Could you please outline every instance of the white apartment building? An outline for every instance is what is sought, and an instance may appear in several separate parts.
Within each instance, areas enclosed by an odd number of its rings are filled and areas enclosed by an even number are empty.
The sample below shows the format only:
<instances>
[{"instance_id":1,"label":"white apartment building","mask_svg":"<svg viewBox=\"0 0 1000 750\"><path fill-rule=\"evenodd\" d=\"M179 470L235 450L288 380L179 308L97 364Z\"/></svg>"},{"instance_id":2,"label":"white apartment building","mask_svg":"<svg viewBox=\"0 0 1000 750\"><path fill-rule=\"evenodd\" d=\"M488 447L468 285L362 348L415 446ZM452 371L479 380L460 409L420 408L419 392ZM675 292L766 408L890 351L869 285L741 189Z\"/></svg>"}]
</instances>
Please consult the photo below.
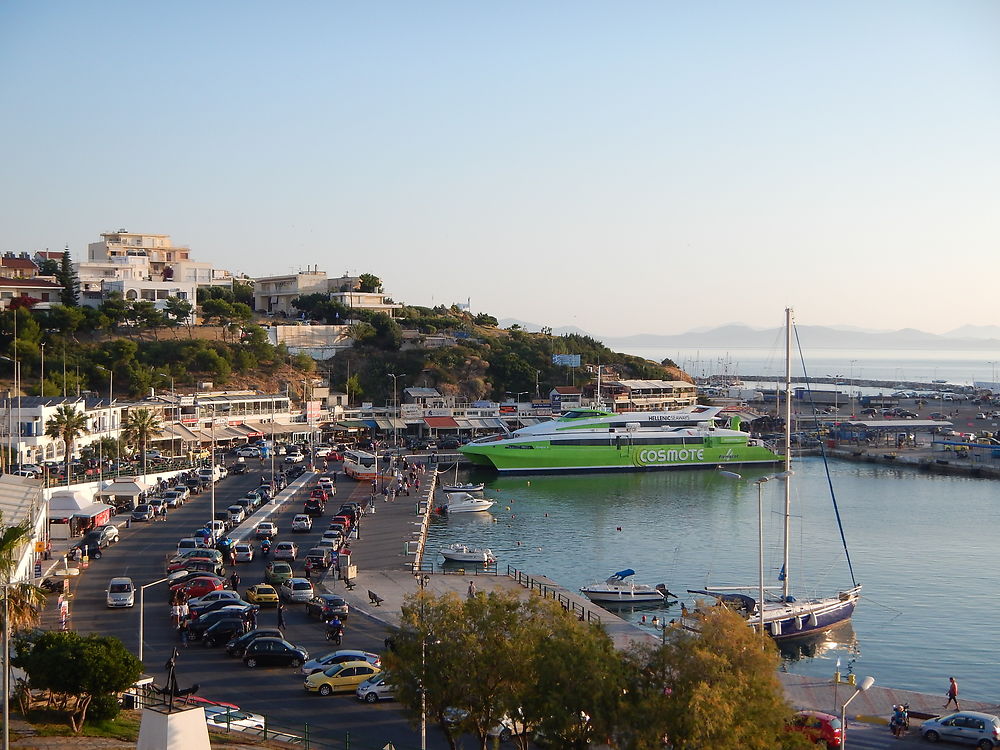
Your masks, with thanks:
<instances>
[{"instance_id":1,"label":"white apartment building","mask_svg":"<svg viewBox=\"0 0 1000 750\"><path fill-rule=\"evenodd\" d=\"M44 461L60 461L65 459L63 441L45 436L46 426L59 407L65 404L88 416L88 430L78 437L74 445L74 452L78 453L80 449L103 438L117 438L120 433L124 404L114 403L110 405L106 399L88 397L21 396L0 399L0 441L10 444L17 463L40 463Z\"/></svg>"},{"instance_id":2,"label":"white apartment building","mask_svg":"<svg viewBox=\"0 0 1000 750\"><path fill-rule=\"evenodd\" d=\"M254 309L261 312L291 317L298 316L299 310L291 304L296 297L319 293L326 295L332 300L349 307L384 312L392 317L402 305L389 302L386 294L357 291L359 278L345 275L339 278L329 279L325 271L319 271L314 267L310 271L254 279Z\"/></svg>"}]
</instances>

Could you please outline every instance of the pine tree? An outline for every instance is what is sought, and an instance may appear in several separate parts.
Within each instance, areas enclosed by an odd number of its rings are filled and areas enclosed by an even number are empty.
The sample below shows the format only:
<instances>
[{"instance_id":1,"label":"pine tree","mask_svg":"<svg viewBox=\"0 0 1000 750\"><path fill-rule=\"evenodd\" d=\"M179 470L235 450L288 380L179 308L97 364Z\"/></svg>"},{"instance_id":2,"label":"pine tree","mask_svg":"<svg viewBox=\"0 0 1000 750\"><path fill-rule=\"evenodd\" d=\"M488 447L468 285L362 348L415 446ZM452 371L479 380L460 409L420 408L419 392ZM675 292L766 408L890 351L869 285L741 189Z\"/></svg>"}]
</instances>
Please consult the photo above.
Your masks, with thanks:
<instances>
[{"instance_id":1,"label":"pine tree","mask_svg":"<svg viewBox=\"0 0 1000 750\"><path fill-rule=\"evenodd\" d=\"M62 256L60 268L57 274L60 283L63 287L61 294L61 301L64 306L78 306L79 302L79 281L75 272L72 267L69 250L65 250Z\"/></svg>"}]
</instances>

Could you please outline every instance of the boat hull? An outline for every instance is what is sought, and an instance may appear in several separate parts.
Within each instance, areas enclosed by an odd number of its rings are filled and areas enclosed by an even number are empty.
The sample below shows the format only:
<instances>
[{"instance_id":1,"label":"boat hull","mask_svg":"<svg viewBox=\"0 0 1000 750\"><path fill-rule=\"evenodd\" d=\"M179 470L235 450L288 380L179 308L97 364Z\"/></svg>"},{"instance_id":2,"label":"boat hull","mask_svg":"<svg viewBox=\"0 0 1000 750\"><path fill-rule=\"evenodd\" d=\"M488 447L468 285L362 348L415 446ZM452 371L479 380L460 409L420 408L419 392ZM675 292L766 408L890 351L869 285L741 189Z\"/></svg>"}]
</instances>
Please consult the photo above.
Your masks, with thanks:
<instances>
[{"instance_id":1,"label":"boat hull","mask_svg":"<svg viewBox=\"0 0 1000 750\"><path fill-rule=\"evenodd\" d=\"M798 612L791 612L785 617L779 612L769 612L765 607L765 630L776 641L787 640L809 636L823 631L850 620L855 609L858 597L857 592L846 592L844 597L820 600L813 606L808 606L808 611ZM752 617L747 620L755 629L759 629L759 621Z\"/></svg>"},{"instance_id":2,"label":"boat hull","mask_svg":"<svg viewBox=\"0 0 1000 750\"><path fill-rule=\"evenodd\" d=\"M688 445L616 445L610 441L608 445L566 445L556 441L542 440L512 444L500 441L462 446L459 450L475 465L490 466L502 473L553 473L599 471L648 471L689 468L712 468L745 464L772 464L782 461L782 457L761 444L751 444L746 441L727 438L715 440L709 437L702 441L692 440Z\"/></svg>"},{"instance_id":3,"label":"boat hull","mask_svg":"<svg viewBox=\"0 0 1000 750\"><path fill-rule=\"evenodd\" d=\"M659 603L664 601L664 596L657 591L630 592L597 592L581 589L581 593L591 601L597 604L619 604L623 605L647 603Z\"/></svg>"}]
</instances>

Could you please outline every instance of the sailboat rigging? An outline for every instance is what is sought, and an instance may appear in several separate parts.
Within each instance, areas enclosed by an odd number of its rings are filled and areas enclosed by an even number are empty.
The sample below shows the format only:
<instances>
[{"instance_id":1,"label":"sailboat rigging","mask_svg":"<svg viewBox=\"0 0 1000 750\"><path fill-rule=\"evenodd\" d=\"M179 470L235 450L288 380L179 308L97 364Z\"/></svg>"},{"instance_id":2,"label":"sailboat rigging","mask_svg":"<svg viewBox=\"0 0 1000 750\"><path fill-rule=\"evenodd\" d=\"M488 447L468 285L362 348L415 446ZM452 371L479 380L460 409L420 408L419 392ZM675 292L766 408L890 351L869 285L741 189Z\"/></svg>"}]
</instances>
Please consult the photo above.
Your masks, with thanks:
<instances>
[{"instance_id":1,"label":"sailboat rigging","mask_svg":"<svg viewBox=\"0 0 1000 750\"><path fill-rule=\"evenodd\" d=\"M790 307L786 312L786 360L784 418L784 470L781 474L757 480L759 493L761 482L780 477L785 479L783 519L783 557L780 579L780 598L766 599L765 591L779 588L764 586L762 570L758 596L753 596L734 592L754 590L751 586L728 587L708 587L703 590L689 590L689 593L708 595L743 612L751 626L766 633L776 640L797 638L821 632L850 619L860 597L861 585L856 581L848 552L847 559L853 586L832 596L798 600L792 593L793 570L790 563L791 479L791 408L792 398L791 361L793 325ZM698 631L698 618L687 615L682 621L685 628ZM834 496L834 506L846 554L846 540ZM826 465L825 450L822 455ZM829 468L826 475L829 483Z\"/></svg>"}]
</instances>

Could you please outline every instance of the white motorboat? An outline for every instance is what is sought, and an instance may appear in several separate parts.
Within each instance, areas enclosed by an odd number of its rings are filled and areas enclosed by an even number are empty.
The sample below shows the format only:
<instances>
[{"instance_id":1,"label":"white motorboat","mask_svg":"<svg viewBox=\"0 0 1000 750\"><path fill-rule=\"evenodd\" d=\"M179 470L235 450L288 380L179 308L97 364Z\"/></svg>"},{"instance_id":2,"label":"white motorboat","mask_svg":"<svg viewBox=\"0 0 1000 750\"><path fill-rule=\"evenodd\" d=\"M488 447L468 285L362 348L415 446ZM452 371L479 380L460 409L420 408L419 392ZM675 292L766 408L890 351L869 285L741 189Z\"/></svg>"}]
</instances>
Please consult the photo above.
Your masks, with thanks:
<instances>
[{"instance_id":1,"label":"white motorboat","mask_svg":"<svg viewBox=\"0 0 1000 750\"><path fill-rule=\"evenodd\" d=\"M475 512L487 511L495 504L494 501L487 500L483 498L478 498L465 492L447 494L447 500L445 504L438 507L438 512L452 514L452 513Z\"/></svg>"},{"instance_id":2,"label":"white motorboat","mask_svg":"<svg viewBox=\"0 0 1000 750\"><path fill-rule=\"evenodd\" d=\"M601 583L596 583L581 587L580 591L588 598L595 603L608 603L627 604L650 603L662 602L669 596L674 597L662 583L654 587L644 584L637 584L627 579L636 573L631 569L625 569L614 574Z\"/></svg>"},{"instance_id":3,"label":"white motorboat","mask_svg":"<svg viewBox=\"0 0 1000 750\"><path fill-rule=\"evenodd\" d=\"M467 493L482 492L485 487L485 483L467 483L465 484L457 484L443 485L442 490L446 493L454 493L463 492Z\"/></svg>"},{"instance_id":4,"label":"white motorboat","mask_svg":"<svg viewBox=\"0 0 1000 750\"><path fill-rule=\"evenodd\" d=\"M486 548L473 548L463 544L453 544L440 549L440 553L447 561L487 564L496 562L496 558L490 549Z\"/></svg>"}]
</instances>

